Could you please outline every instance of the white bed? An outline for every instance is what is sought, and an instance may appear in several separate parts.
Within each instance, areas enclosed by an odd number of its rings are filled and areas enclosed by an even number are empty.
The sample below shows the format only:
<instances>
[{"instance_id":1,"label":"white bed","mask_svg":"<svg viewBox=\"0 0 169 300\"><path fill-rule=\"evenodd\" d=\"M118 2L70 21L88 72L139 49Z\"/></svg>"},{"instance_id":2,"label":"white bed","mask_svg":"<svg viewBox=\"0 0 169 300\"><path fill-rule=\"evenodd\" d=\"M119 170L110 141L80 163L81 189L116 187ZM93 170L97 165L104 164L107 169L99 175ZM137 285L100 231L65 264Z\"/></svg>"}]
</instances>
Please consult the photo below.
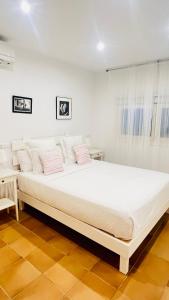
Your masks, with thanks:
<instances>
[{"instance_id":1,"label":"white bed","mask_svg":"<svg viewBox=\"0 0 169 300\"><path fill-rule=\"evenodd\" d=\"M21 200L31 205L92 239L119 254L120 254L120 271L124 273L128 273L128 268L129 258L156 223L169 207L169 175L164 173L123 166L100 161L94 161L84 166L71 165L65 169L64 173L59 173L47 176L41 175L34 175L31 173L21 173L18 178L19 186L19 196Z\"/></svg>"}]
</instances>

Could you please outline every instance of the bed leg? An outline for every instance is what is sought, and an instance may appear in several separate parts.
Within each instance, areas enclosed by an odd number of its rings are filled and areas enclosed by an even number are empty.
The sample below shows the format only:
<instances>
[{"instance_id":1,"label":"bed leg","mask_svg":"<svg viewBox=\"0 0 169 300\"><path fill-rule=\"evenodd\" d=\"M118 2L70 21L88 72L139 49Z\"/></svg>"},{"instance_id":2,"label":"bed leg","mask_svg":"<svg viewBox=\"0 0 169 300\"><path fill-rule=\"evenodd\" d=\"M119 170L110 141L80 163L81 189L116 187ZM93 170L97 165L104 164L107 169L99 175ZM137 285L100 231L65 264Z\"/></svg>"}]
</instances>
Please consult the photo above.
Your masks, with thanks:
<instances>
[{"instance_id":1,"label":"bed leg","mask_svg":"<svg viewBox=\"0 0 169 300\"><path fill-rule=\"evenodd\" d=\"M24 209L24 202L21 200L19 200L19 207L20 211L23 211Z\"/></svg>"},{"instance_id":2,"label":"bed leg","mask_svg":"<svg viewBox=\"0 0 169 300\"><path fill-rule=\"evenodd\" d=\"M126 275L128 273L129 269L129 258L121 256L120 257L120 264L119 271L124 274Z\"/></svg>"}]
</instances>

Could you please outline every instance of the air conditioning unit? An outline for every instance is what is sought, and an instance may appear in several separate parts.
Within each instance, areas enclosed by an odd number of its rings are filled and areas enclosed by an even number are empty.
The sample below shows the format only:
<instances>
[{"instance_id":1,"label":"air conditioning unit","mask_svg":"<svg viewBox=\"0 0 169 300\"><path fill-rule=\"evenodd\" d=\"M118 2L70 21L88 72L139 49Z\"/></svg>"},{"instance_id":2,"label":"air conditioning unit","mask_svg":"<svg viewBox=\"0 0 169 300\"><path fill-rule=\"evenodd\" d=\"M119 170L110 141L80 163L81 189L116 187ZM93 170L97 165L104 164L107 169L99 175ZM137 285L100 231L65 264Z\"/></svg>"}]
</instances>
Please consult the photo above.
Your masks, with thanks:
<instances>
[{"instance_id":1,"label":"air conditioning unit","mask_svg":"<svg viewBox=\"0 0 169 300\"><path fill-rule=\"evenodd\" d=\"M0 66L3 65L10 65L15 63L15 56L14 52L10 46L5 42L0 41Z\"/></svg>"}]
</instances>

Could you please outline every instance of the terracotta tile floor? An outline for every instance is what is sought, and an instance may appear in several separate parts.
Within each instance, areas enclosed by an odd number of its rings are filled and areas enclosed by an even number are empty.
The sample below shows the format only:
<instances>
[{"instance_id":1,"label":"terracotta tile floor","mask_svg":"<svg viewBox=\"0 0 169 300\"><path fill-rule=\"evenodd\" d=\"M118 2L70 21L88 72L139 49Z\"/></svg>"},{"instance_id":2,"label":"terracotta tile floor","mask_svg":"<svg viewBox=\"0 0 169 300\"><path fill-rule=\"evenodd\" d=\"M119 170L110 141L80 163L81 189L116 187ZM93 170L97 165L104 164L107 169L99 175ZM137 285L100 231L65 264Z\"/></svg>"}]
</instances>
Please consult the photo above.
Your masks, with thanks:
<instances>
[{"instance_id":1,"label":"terracotta tile floor","mask_svg":"<svg viewBox=\"0 0 169 300\"><path fill-rule=\"evenodd\" d=\"M149 244L148 248L141 246L135 257L140 257L139 261L134 266L135 258L131 259L132 268L128 276L121 274L116 267L118 264L118 256L92 242L49 218L40 216L37 212L33 213L29 211L20 213L20 223L17 223L13 218L6 215L6 211L0 214L0 300L14 299L19 300L25 299L38 300L111 300L169 300L169 221L165 222L165 225L158 227L150 237L155 237L153 242L146 241L146 245Z\"/></svg>"}]
</instances>

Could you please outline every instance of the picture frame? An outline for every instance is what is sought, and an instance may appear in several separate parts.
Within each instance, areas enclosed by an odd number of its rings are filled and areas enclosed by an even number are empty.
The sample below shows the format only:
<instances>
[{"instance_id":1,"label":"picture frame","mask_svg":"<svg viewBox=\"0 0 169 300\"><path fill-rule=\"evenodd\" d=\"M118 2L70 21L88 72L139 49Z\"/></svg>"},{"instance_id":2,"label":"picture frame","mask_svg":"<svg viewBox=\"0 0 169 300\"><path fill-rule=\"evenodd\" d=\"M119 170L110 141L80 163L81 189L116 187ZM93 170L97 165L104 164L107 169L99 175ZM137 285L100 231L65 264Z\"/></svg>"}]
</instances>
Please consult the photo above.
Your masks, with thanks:
<instances>
[{"instance_id":1,"label":"picture frame","mask_svg":"<svg viewBox=\"0 0 169 300\"><path fill-rule=\"evenodd\" d=\"M61 120L71 120L72 118L72 98L67 97L63 97L57 96L56 99L56 119Z\"/></svg>"},{"instance_id":2,"label":"picture frame","mask_svg":"<svg viewBox=\"0 0 169 300\"><path fill-rule=\"evenodd\" d=\"M19 113L32 114L32 98L25 97L19 96L12 96L12 112L15 113Z\"/></svg>"}]
</instances>

